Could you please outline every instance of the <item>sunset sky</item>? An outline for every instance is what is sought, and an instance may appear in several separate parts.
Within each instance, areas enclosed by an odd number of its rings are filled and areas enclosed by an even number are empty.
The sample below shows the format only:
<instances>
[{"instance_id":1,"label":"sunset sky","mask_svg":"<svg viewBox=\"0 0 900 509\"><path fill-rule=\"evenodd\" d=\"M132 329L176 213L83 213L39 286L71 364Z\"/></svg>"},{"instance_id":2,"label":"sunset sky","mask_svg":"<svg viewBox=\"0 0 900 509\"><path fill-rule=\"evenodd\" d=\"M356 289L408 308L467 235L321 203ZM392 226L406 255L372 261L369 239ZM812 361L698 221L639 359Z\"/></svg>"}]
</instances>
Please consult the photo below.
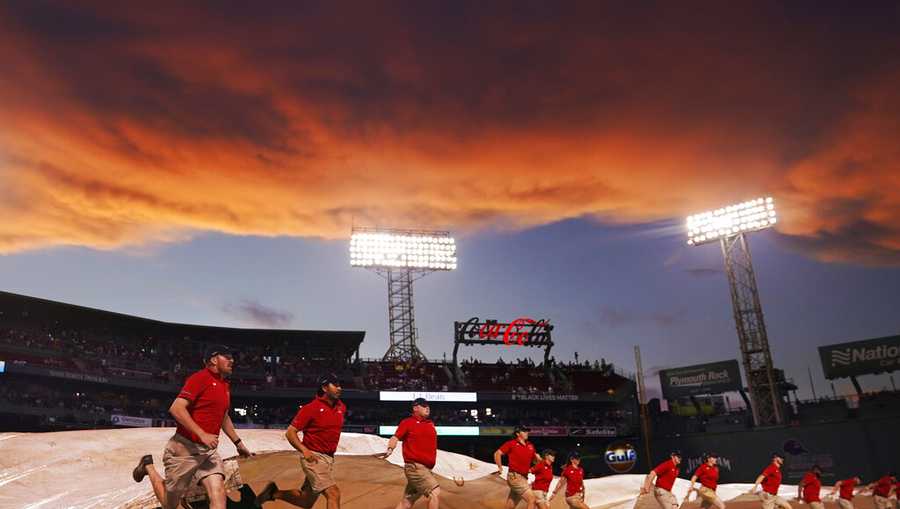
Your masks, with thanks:
<instances>
[{"instance_id":1,"label":"sunset sky","mask_svg":"<svg viewBox=\"0 0 900 509\"><path fill-rule=\"evenodd\" d=\"M776 364L797 380L802 398L811 395L806 366L811 367L818 394L827 392L814 346L900 333L900 5L896 2L645 2L634 5L594 2L269 2L152 3L23 1L0 6L0 289L170 321L236 326L367 330L363 355L380 357L387 345L386 288L377 275L349 267L348 238L352 225L450 229L459 240L459 270L430 276L417 284L417 317L425 354L435 358L452 351L452 322L475 316L508 320L524 315L550 319L556 326L557 358L605 358L633 371L633 344L641 345L650 376L660 368L738 357L738 346L718 247L687 247L683 223L687 214L759 196L775 196L781 214L777 229L752 235L751 244ZM513 359L520 351L467 349L464 354ZM871 390L891 384L886 377L869 377L862 384Z\"/></svg>"}]
</instances>

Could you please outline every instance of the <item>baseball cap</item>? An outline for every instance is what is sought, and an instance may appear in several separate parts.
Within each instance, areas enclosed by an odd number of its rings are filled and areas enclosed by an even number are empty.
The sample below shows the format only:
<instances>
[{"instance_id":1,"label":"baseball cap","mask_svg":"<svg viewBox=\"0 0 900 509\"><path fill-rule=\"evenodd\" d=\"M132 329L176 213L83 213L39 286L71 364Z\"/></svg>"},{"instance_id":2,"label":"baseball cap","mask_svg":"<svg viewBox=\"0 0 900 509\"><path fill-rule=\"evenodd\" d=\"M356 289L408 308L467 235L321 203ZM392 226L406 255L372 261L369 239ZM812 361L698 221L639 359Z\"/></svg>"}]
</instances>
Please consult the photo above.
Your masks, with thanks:
<instances>
[{"instance_id":1,"label":"baseball cap","mask_svg":"<svg viewBox=\"0 0 900 509\"><path fill-rule=\"evenodd\" d=\"M205 348L203 358L204 362L209 360L212 357L216 355L231 356L233 355L232 350L228 346L219 344L220 345L210 345Z\"/></svg>"},{"instance_id":2,"label":"baseball cap","mask_svg":"<svg viewBox=\"0 0 900 509\"><path fill-rule=\"evenodd\" d=\"M412 406L417 406L428 407L430 406L428 401L424 398L419 397L419 398L414 399L412 403Z\"/></svg>"},{"instance_id":3,"label":"baseball cap","mask_svg":"<svg viewBox=\"0 0 900 509\"><path fill-rule=\"evenodd\" d=\"M530 432L530 428L526 426L522 425L516 425L514 429L514 435L515 433L524 432Z\"/></svg>"},{"instance_id":4,"label":"baseball cap","mask_svg":"<svg viewBox=\"0 0 900 509\"><path fill-rule=\"evenodd\" d=\"M670 452L670 456L673 456L682 457L682 454L680 450L673 450Z\"/></svg>"},{"instance_id":5,"label":"baseball cap","mask_svg":"<svg viewBox=\"0 0 900 509\"><path fill-rule=\"evenodd\" d=\"M576 459L580 459L581 457L579 452L577 451L571 451L568 456L569 460Z\"/></svg>"},{"instance_id":6,"label":"baseball cap","mask_svg":"<svg viewBox=\"0 0 900 509\"><path fill-rule=\"evenodd\" d=\"M705 453L705 455L706 458L717 458L720 456L716 453L714 452L709 452Z\"/></svg>"},{"instance_id":7,"label":"baseball cap","mask_svg":"<svg viewBox=\"0 0 900 509\"><path fill-rule=\"evenodd\" d=\"M327 373L319 377L318 383L319 387L329 384L339 385L341 384L339 378L333 373Z\"/></svg>"}]
</instances>

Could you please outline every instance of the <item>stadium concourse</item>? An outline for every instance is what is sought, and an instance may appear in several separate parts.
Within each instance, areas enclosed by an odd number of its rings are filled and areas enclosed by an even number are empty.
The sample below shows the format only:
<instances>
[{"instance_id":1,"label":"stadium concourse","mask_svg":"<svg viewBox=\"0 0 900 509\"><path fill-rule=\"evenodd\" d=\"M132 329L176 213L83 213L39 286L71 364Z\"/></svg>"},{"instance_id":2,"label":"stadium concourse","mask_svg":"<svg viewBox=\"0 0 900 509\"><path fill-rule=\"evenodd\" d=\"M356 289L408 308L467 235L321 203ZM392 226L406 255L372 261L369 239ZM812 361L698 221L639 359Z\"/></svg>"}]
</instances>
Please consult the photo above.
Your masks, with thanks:
<instances>
[{"instance_id":1,"label":"stadium concourse","mask_svg":"<svg viewBox=\"0 0 900 509\"><path fill-rule=\"evenodd\" d=\"M46 433L0 434L0 508L51 508L92 509L96 508L147 509L157 507L148 483L135 484L130 476L131 467L140 455L150 452L158 459L163 445L174 430L163 428L96 430ZM398 449L386 461L373 457L386 449L387 439L371 435L343 433L337 454L336 474L343 493L343 507L347 509L388 509L394 507L405 483L401 467L402 459ZM442 506L451 509L502 508L507 491L505 481L493 474L496 466L463 455L439 451L435 472L439 475L442 489ZM257 491L270 479L284 488L298 485L303 479L298 460L280 430L245 430L242 435L246 443L258 455L240 462L238 480L231 480L230 506L243 507L239 483ZM591 508L616 509L659 509L654 499L638 496L643 475L624 474L586 480L586 501ZM717 490L731 509L759 509L758 498L742 494L751 486L746 484L724 484ZM857 509L873 509L870 497L861 496L854 500ZM680 500L687 491L687 481L679 478L673 490ZM223 457L232 457L236 453L231 443L221 443L220 448ZM784 485L779 492L786 497L796 496L797 487ZM278 509L292 507L279 502L265 503L265 509ZM566 506L560 498L554 500L553 509ZM827 509L836 509L838 504L826 502ZM694 501L684 507L695 508L698 504ZM319 501L315 507L324 507L324 501Z\"/></svg>"}]
</instances>

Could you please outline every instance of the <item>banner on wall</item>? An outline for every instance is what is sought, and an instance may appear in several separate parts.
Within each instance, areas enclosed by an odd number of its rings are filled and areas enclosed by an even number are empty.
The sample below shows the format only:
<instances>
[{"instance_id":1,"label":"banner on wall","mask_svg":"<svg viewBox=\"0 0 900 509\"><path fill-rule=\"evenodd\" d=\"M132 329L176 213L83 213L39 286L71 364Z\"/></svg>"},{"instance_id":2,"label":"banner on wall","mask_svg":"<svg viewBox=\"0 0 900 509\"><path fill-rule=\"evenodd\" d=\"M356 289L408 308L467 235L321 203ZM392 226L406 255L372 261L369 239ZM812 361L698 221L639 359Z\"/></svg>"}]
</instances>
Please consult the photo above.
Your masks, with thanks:
<instances>
[{"instance_id":1,"label":"banner on wall","mask_svg":"<svg viewBox=\"0 0 900 509\"><path fill-rule=\"evenodd\" d=\"M900 368L900 335L860 341L822 346L818 348L825 376L828 379L892 372Z\"/></svg>"},{"instance_id":2,"label":"banner on wall","mask_svg":"<svg viewBox=\"0 0 900 509\"><path fill-rule=\"evenodd\" d=\"M153 418L147 418L131 416L116 414L112 414L110 417L111 424L119 426L136 427L153 427Z\"/></svg>"},{"instance_id":3,"label":"banner on wall","mask_svg":"<svg viewBox=\"0 0 900 509\"><path fill-rule=\"evenodd\" d=\"M659 374L661 386L664 398L668 400L674 400L685 397L702 394L715 394L732 391L739 391L742 387L739 366L736 359L718 362L661 370Z\"/></svg>"}]
</instances>

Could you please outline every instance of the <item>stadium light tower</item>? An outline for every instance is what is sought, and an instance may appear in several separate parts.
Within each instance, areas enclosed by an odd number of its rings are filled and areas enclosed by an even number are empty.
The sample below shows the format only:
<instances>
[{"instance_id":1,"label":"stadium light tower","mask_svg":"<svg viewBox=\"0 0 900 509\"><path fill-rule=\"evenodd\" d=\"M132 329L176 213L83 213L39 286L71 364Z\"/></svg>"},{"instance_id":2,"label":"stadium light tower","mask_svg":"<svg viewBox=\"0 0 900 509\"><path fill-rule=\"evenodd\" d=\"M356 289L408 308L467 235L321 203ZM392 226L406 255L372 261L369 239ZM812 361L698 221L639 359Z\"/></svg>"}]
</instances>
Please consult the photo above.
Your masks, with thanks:
<instances>
[{"instance_id":1,"label":"stadium light tower","mask_svg":"<svg viewBox=\"0 0 900 509\"><path fill-rule=\"evenodd\" d=\"M382 359L408 361L427 359L417 345L418 332L415 326L412 294L413 282L435 271L456 270L457 264L455 240L445 231L435 231L359 228L353 227L350 244L350 266L368 268L386 279L388 283L388 306L390 337L390 347Z\"/></svg>"},{"instance_id":2,"label":"stadium light tower","mask_svg":"<svg viewBox=\"0 0 900 509\"><path fill-rule=\"evenodd\" d=\"M746 234L775 226L777 219L773 197L761 198L690 216L687 220L688 245L696 246L719 241L723 253L726 273L729 281L733 310L750 396L751 409L756 426L783 424L782 409L775 383L774 369L747 238Z\"/></svg>"}]
</instances>

